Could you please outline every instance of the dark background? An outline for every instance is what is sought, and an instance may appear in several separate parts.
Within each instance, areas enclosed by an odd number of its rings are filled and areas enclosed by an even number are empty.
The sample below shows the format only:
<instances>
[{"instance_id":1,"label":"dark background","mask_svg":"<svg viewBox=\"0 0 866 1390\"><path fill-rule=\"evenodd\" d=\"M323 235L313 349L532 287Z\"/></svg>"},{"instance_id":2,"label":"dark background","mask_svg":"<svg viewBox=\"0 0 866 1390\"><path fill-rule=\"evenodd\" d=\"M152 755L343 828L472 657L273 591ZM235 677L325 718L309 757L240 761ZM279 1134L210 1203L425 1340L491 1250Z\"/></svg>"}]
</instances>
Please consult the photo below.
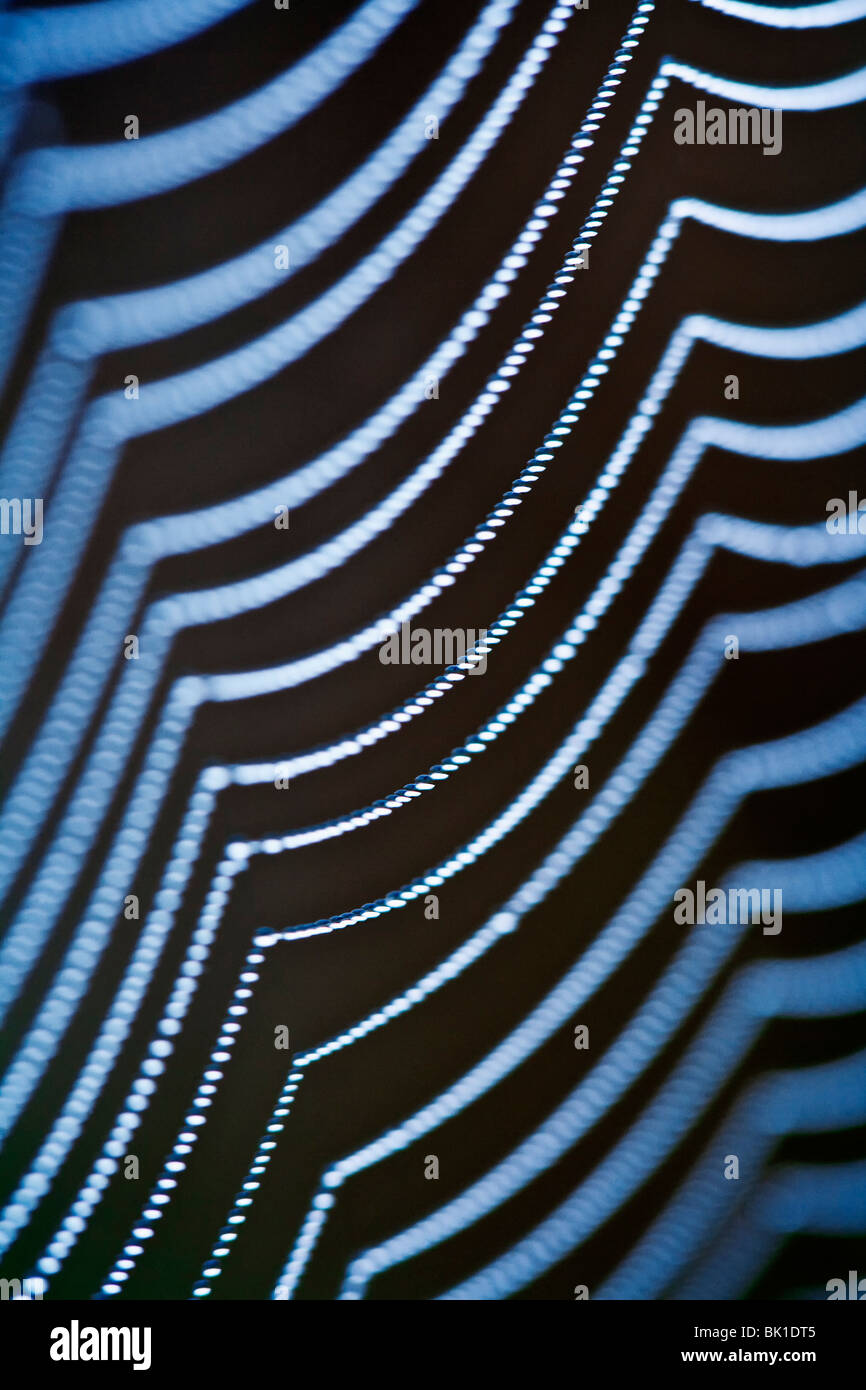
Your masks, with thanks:
<instances>
[{"instance_id":1,"label":"dark background","mask_svg":"<svg viewBox=\"0 0 866 1390\"><path fill-rule=\"evenodd\" d=\"M560 890L472 969L405 1017L310 1071L214 1298L264 1299L272 1288L325 1166L411 1113L475 1063L536 1004L604 926L722 753L826 719L863 693L861 635L729 663L658 771ZM57 631L3 755L6 785L51 696L123 529L136 520L226 499L303 464L375 410L446 333L510 245L581 121L634 10L630 0L596 0L570 26L507 132L446 217L402 268L341 330L267 384L183 425L141 438L126 449ZM239 620L184 631L175 643L161 691L184 672L253 669L321 648L390 608L460 543L519 473L592 358L671 199L685 194L744 208L785 212L836 201L863 183L862 109L784 115L784 152L770 160L758 148L676 147L671 112L695 96L674 83L593 250L590 272L578 279L508 396L442 477L390 531L323 581ZM257 861L238 884L167 1079L136 1137L142 1180L115 1178L51 1295L90 1298L116 1258L187 1108L253 933L346 911L421 874L499 813L563 738L616 661L697 516L710 509L798 525L824 519L826 499L863 484L863 467L853 455L789 466L709 452L641 568L577 658L491 750L417 803L337 842ZM156 981L84 1136L2 1267L8 1277L28 1270L88 1171L151 1036L225 841L315 824L389 794L460 744L522 681L597 582L691 417L704 412L766 424L806 421L840 409L860 394L863 352L797 364L747 359L699 344L628 475L548 592L474 678L375 748L280 793L265 786L224 792ZM422 903L333 936L279 945L269 955L245 1028L180 1190L122 1296L186 1299L234 1196L283 1080L286 1054L273 1050L273 1024L288 1023L295 1052L327 1039L406 987L475 930L563 834L584 806L568 777L516 832L440 890L440 920L425 921ZM54 311L66 301L176 280L259 243L320 199L382 140L444 63L481 7L426 0L370 61L312 115L250 156L168 195L67 218L3 406L10 419ZM292 514L290 532L261 531L159 566L147 597L253 574L310 549L373 505L431 450L482 387L551 280L605 178L661 58L667 54L718 73L769 84L819 82L861 62L866 23L794 34L740 23L681 0L663 0L579 176L509 297L430 402L349 477ZM698 310L745 323L802 324L846 309L861 296L863 235L792 246L743 241L688 223L597 398L502 536L419 621L429 627L487 627L550 548L613 447L681 316ZM540 1123L617 1036L682 942L666 917L571 1023L479 1103L410 1149L349 1182L298 1296L333 1299L349 1258L462 1191ZM286 14L261 1L202 35L143 61L36 89L73 144L121 139L124 115L138 113L143 137L218 109L274 77L351 12L352 4L297 0ZM339 243L273 293L199 330L102 359L91 394L119 389L129 371L149 382L217 356L276 325L353 265L412 205L485 113L549 10L540 0L526 0L456 109L394 189ZM463 1235L373 1282L371 1298L424 1299L450 1288L526 1233L579 1183L642 1112L736 967L752 956L821 953L862 936L862 908L788 918L778 939L754 932L692 1020L599 1126L544 1177ZM330 676L281 695L200 710L136 887L144 907L154 892L197 770L210 762L284 756L352 731L404 699L433 673L379 663L375 651ZM845 1056L863 1042L863 1016L774 1024L672 1158L599 1234L520 1296L568 1301L577 1282L598 1286L663 1207L748 1079L763 1071ZM651 712L708 617L788 601L843 580L851 566L799 571L718 554L643 681L587 756L597 791ZM749 799L699 872L711 884L740 859L815 853L864 830L865 771ZM129 954L129 936L117 931L81 1012L4 1153L1 1197L10 1193L78 1070ZM791 1240L750 1295L795 1298L858 1265L857 1241ZM2 1043L4 1062L28 1023L78 919L130 786L120 779L113 815ZM832 1163L866 1155L866 1135L857 1130L785 1140L775 1159ZM592 1052L573 1050L575 1022L590 1025ZM740 375L740 402L724 401L724 376ZM440 1156L440 1182L424 1181L424 1155ZM19 901L40 853L21 873Z\"/></svg>"}]
</instances>

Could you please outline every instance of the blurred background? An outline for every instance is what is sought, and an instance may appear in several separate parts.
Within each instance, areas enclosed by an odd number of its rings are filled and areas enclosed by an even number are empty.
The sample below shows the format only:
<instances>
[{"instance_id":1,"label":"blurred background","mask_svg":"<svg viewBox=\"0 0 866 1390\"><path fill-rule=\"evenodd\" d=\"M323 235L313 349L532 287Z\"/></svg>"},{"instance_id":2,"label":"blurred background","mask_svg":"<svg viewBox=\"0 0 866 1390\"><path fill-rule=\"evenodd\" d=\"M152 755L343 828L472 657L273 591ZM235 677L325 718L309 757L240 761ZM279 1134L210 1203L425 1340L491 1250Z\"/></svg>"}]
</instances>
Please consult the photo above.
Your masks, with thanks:
<instances>
[{"instance_id":1,"label":"blurred background","mask_svg":"<svg viewBox=\"0 0 866 1390\"><path fill-rule=\"evenodd\" d=\"M43 544L2 535L3 889L0 1272L46 1278L46 1297L176 1299L523 1297L824 1299L828 1280L863 1266L864 1199L864 770L862 537L827 532L827 502L862 487L863 316L863 6L785 23L785 6L591 0L590 5L265 1L165 6L97 0L0 15L3 184L0 243L5 498L44 498ZM412 628L494 630L485 672L447 682L441 668L380 661L381 636L356 637L422 591ZM676 925L673 892L697 882L783 889L784 928ZM698 104L782 108L783 147L676 145L673 112ZM706 553L636 665L623 667L651 604L708 514L761 524ZM632 533L684 438L701 446L640 549ZM516 908L514 898L581 816L589 838ZM640 767L630 751L661 707L674 721ZM774 330L759 352L740 330L710 330L708 320ZM604 708L593 703L615 670L629 677Z\"/></svg>"}]
</instances>

